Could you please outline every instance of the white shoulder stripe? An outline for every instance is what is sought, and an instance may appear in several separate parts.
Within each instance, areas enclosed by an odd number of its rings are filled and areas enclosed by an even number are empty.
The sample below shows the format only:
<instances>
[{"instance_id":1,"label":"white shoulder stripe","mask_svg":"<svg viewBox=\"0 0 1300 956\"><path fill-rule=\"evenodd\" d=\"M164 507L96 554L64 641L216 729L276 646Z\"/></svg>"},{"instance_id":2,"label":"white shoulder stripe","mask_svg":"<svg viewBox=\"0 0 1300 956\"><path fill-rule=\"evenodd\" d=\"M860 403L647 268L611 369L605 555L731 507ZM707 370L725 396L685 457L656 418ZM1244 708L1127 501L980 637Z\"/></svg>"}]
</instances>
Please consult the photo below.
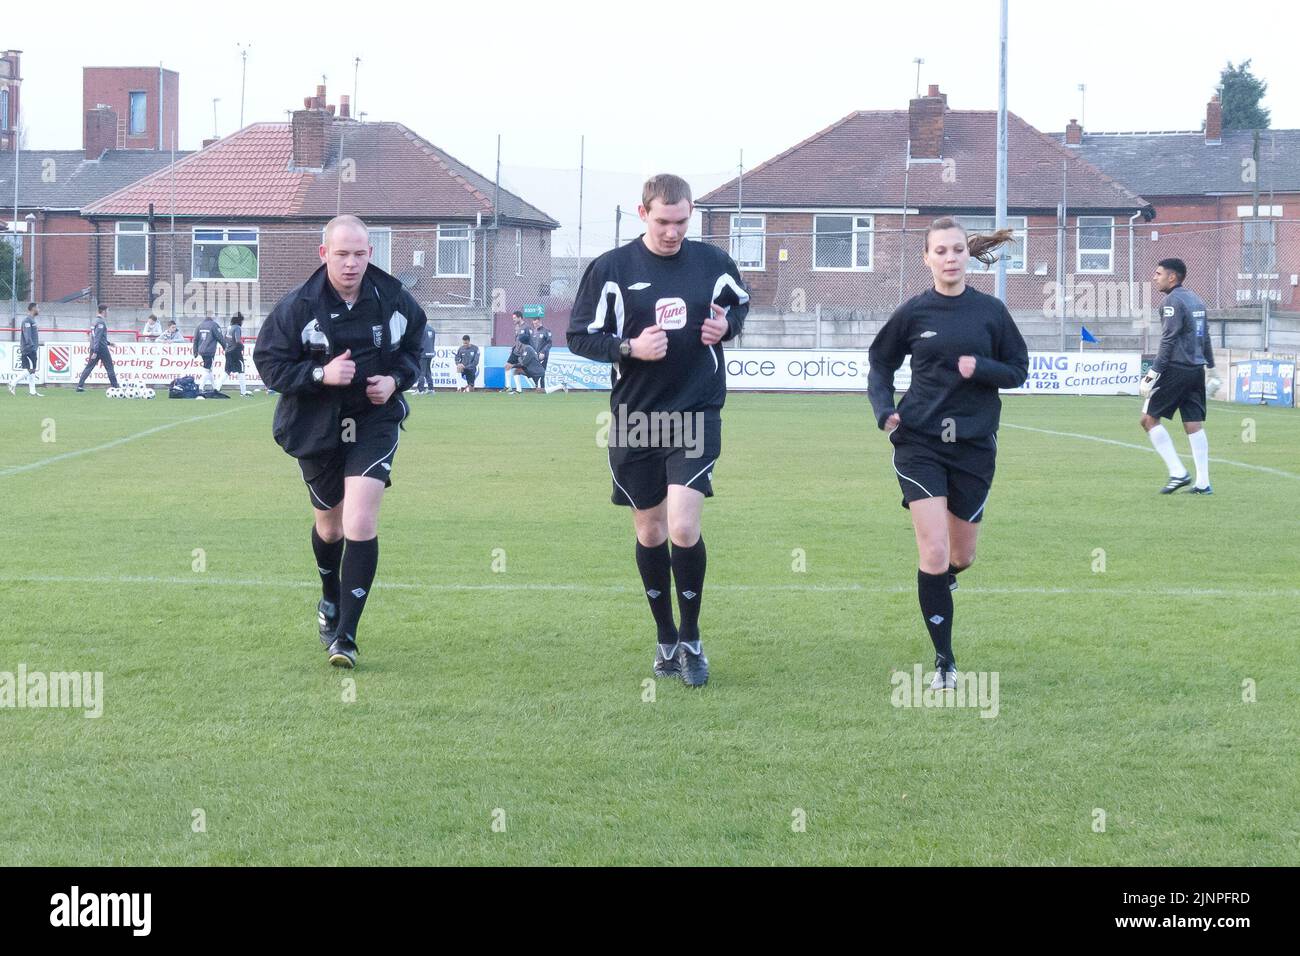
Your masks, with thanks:
<instances>
[{"instance_id":1,"label":"white shoulder stripe","mask_svg":"<svg viewBox=\"0 0 1300 956\"><path fill-rule=\"evenodd\" d=\"M624 326L624 306L621 288L616 281L611 280L604 283L600 293L594 319L588 327L588 333L594 333L602 331L606 322L608 296L613 294L615 298L614 306L616 325L615 334L621 338Z\"/></svg>"},{"instance_id":2,"label":"white shoulder stripe","mask_svg":"<svg viewBox=\"0 0 1300 956\"><path fill-rule=\"evenodd\" d=\"M713 292L712 301L716 302L718 297L725 288L731 288L737 297L740 304L746 304L749 300L749 295L729 273L724 273L716 280Z\"/></svg>"}]
</instances>

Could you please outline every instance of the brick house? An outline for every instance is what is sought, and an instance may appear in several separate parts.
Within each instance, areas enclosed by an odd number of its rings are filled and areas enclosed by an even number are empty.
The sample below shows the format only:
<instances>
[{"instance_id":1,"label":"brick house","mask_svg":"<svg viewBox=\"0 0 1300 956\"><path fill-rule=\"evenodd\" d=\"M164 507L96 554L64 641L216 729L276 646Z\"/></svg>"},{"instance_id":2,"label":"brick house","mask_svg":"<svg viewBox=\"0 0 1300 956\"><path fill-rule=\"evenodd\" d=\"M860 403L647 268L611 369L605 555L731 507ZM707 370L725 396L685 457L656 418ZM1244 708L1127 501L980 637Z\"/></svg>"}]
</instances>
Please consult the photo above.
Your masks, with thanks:
<instances>
[{"instance_id":1,"label":"brick house","mask_svg":"<svg viewBox=\"0 0 1300 956\"><path fill-rule=\"evenodd\" d=\"M12 150L17 142L19 133L21 78L21 50L6 50L0 56L0 151Z\"/></svg>"},{"instance_id":2,"label":"brick house","mask_svg":"<svg viewBox=\"0 0 1300 956\"><path fill-rule=\"evenodd\" d=\"M18 156L18 218L28 236L22 240L23 263L32 279L31 296L40 301L69 301L91 294L93 224L81 215L82 208L171 164L171 147L177 127L178 74L158 68L99 67L83 69L83 146L81 150L21 150ZM0 196L13 198L15 173L11 157L0 162ZM10 50L2 64L12 55L12 72L17 72L17 54ZM161 140L167 143L166 149L152 148ZM0 88L0 108L5 104ZM166 99L155 95L160 88ZM13 106L18 105L14 88Z\"/></svg>"},{"instance_id":3,"label":"brick house","mask_svg":"<svg viewBox=\"0 0 1300 956\"><path fill-rule=\"evenodd\" d=\"M321 86L287 122L258 122L217 141L176 164L87 206L83 211L97 233L92 275L99 302L170 311L155 283L181 284L175 312L189 316L196 311L263 315L319 266L318 250L323 225L338 212L357 214L370 226L376 264L403 279L422 304L508 311L545 293L550 277L550 237L558 222L505 189L498 192L489 180L397 122L360 123L350 117L347 97L341 97L337 117Z\"/></svg>"},{"instance_id":4,"label":"brick house","mask_svg":"<svg viewBox=\"0 0 1300 956\"><path fill-rule=\"evenodd\" d=\"M698 199L703 233L729 245L751 289L756 310L779 314L814 310L840 319L887 315L903 297L921 292L932 280L921 259L924 225L942 215L956 215L971 230L990 231L993 225L996 165L996 111L953 111L936 85L926 95L912 100L907 111L857 111ZM1060 276L1127 283L1130 224L1151 213L1147 200L1013 114L1008 114L1008 225L1018 233L1008 264L1007 297L1011 309L1041 314L1051 295L1044 290ZM971 286L992 292L994 276L980 264L972 264ZM1063 192L1068 201L1064 224L1059 220Z\"/></svg>"},{"instance_id":5,"label":"brick house","mask_svg":"<svg viewBox=\"0 0 1300 956\"><path fill-rule=\"evenodd\" d=\"M1141 230L1146 261L1177 255L1189 264L1189 286L1195 287L1212 309L1229 309L1257 302L1266 297L1284 308L1297 309L1300 264L1300 130L1261 130L1257 141L1254 130L1222 130L1222 108L1217 94L1207 105L1203 131L1088 133L1074 120L1056 138L1089 163L1141 193L1154 206L1155 220Z\"/></svg>"}]
</instances>

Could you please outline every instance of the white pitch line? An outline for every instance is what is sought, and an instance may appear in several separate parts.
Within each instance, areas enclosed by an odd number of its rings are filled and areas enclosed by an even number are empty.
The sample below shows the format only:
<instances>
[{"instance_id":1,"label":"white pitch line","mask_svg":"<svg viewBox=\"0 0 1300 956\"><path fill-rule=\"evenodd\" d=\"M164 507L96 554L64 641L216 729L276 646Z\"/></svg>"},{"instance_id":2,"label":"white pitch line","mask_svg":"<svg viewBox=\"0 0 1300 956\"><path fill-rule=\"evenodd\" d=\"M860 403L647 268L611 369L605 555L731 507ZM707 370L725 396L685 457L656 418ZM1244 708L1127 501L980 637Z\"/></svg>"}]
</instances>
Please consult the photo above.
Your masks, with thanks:
<instances>
[{"instance_id":1,"label":"white pitch line","mask_svg":"<svg viewBox=\"0 0 1300 956\"><path fill-rule=\"evenodd\" d=\"M35 462L17 466L13 466L0 470L0 478L15 474L32 470L76 457L104 450L187 423L225 415L255 407L251 405L242 405L225 411L189 417L170 422L90 448L68 452Z\"/></svg>"},{"instance_id":2,"label":"white pitch line","mask_svg":"<svg viewBox=\"0 0 1300 956\"><path fill-rule=\"evenodd\" d=\"M1001 427L1031 431L1055 436L1082 439L1124 447L1156 454L1154 447L1084 434L1063 432L1003 422ZM1231 465L1247 469L1294 479L1300 481L1300 475L1274 468L1239 462L1234 460L1212 457L1208 460L1212 463ZM1189 455L1180 455L1185 460Z\"/></svg>"},{"instance_id":3,"label":"white pitch line","mask_svg":"<svg viewBox=\"0 0 1300 956\"><path fill-rule=\"evenodd\" d=\"M1183 597L1300 598L1300 588L1244 589L1216 588L1162 588L1148 587L1114 588L1024 587L979 587L963 586L958 593L978 595L1097 595L1103 597L1157 595ZM12 575L0 576L0 583L127 585L131 584L299 589L318 589L319 583L313 580L294 581L214 577L204 572L188 576L116 576ZM640 588L631 586L549 583L508 583L484 584L389 582L377 581L374 588L423 592L502 592L639 593ZM857 584L824 585L810 584L773 584L769 585L709 584L708 591L740 592L915 594L915 585L868 586Z\"/></svg>"}]
</instances>

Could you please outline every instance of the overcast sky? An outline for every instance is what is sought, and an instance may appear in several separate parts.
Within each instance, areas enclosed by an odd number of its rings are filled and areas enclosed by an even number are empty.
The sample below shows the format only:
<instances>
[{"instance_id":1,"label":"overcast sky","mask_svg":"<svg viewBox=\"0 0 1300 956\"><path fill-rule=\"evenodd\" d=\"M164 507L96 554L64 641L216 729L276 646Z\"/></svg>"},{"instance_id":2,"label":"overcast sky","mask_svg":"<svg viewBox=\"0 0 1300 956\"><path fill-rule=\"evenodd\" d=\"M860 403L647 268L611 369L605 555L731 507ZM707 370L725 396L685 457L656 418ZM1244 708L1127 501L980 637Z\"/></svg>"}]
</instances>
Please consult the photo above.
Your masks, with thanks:
<instances>
[{"instance_id":1,"label":"overcast sky","mask_svg":"<svg viewBox=\"0 0 1300 956\"><path fill-rule=\"evenodd\" d=\"M576 240L579 137L585 134L584 254L609 247L616 202L634 210L640 178L657 170L681 172L701 193L734 175L741 153L748 169L857 109L905 109L917 86L915 57L924 57L920 84L938 83L954 109L997 108L998 2L935 0L922 4L754 0L745 4L671 0L627 6L590 2L448 4L364 3L273 4L228 0L216 5L137 1L128 5L77 6L74 17L51 19L43 6L16 3L5 14L0 44L23 50L23 117L29 149L81 147L81 66L160 64L181 74L180 148L192 149L213 132L213 98L221 136L239 128L241 43L250 45L244 121L282 120L326 77L328 102L353 92L354 57L361 57L356 106L371 120L398 120L491 178L495 170L497 133L502 135L503 183L565 223L556 253ZM1056 131L1082 112L1078 84L1087 84L1085 124L1089 130L1198 129L1222 66L1248 58L1267 84L1274 128L1300 128L1300 64L1295 45L1300 16L1294 3L1224 5L1205 1L1095 0L1086 4L1010 0L1009 109L1044 131Z\"/></svg>"}]
</instances>

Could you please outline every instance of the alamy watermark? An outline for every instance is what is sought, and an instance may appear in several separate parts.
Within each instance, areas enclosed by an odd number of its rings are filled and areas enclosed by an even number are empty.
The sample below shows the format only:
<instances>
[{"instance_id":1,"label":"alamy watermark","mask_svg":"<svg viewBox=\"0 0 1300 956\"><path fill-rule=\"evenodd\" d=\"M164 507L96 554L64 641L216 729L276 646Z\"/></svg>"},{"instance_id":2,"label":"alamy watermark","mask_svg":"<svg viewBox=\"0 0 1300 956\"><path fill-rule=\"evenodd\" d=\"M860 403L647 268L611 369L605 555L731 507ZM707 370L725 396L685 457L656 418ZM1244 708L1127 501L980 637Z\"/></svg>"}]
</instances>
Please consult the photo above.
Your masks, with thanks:
<instances>
[{"instance_id":1,"label":"alamy watermark","mask_svg":"<svg viewBox=\"0 0 1300 956\"><path fill-rule=\"evenodd\" d=\"M86 718L99 718L103 712L103 672L56 672L29 671L25 663L20 663L16 672L0 671L0 709L82 709Z\"/></svg>"},{"instance_id":2,"label":"alamy watermark","mask_svg":"<svg viewBox=\"0 0 1300 956\"><path fill-rule=\"evenodd\" d=\"M890 680L892 686L891 703L895 708L965 708L980 709L980 718L995 718L999 712L999 672L958 672L955 679L956 687L945 690L931 690L922 664L916 663L911 671L893 671Z\"/></svg>"},{"instance_id":3,"label":"alamy watermark","mask_svg":"<svg viewBox=\"0 0 1300 956\"><path fill-rule=\"evenodd\" d=\"M629 411L626 405L621 404L612 411L598 413L596 445L608 448L683 448L687 458L700 458L704 453L706 416L704 412L656 411L651 412Z\"/></svg>"}]
</instances>

